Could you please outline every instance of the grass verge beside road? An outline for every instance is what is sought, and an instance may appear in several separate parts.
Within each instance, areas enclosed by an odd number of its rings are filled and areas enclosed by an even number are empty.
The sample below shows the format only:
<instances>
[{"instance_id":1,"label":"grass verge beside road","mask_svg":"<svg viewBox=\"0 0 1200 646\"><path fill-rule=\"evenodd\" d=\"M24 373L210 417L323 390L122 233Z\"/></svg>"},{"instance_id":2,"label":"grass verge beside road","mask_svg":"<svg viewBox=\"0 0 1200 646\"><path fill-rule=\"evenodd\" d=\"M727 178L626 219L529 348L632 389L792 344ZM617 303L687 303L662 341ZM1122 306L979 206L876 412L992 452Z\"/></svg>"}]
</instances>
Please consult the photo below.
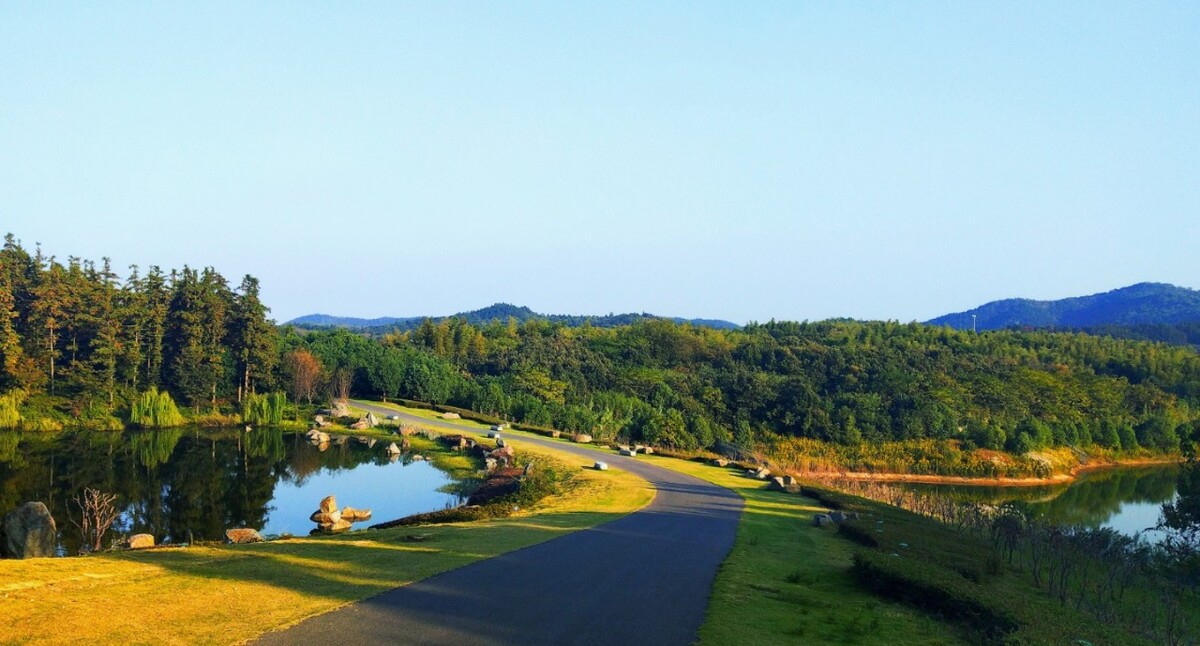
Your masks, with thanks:
<instances>
[{"instance_id":1,"label":"grass verge beside road","mask_svg":"<svg viewBox=\"0 0 1200 646\"><path fill-rule=\"evenodd\" d=\"M474 562L612 520L649 504L654 492L645 481L624 471L580 471L577 487L568 495L545 499L534 508L506 518L468 523L353 532L336 536L295 538L243 546L208 545L66 558L0 562L0 596L5 612L0 624L0 643L25 644L50 643L212 644L237 643L377 593ZM521 450L582 467L579 457L555 450L526 446ZM428 535L424 542L409 542L408 535Z\"/></svg>"}]
</instances>

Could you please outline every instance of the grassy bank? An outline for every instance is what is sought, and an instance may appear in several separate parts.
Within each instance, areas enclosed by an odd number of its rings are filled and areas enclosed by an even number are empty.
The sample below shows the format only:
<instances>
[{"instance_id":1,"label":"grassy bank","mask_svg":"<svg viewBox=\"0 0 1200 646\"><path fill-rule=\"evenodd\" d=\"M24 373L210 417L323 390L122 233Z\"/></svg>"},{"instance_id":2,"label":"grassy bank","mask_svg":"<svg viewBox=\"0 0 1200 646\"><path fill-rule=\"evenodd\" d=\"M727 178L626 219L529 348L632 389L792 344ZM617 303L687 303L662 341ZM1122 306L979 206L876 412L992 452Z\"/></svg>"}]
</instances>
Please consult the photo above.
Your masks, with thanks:
<instances>
[{"instance_id":1,"label":"grassy bank","mask_svg":"<svg viewBox=\"0 0 1200 646\"><path fill-rule=\"evenodd\" d=\"M760 446L757 456L780 469L820 478L831 477L868 480L1001 485L1035 485L1067 482L1083 471L1108 467L1171 463L1182 460L1181 453L1162 453L1143 448L1125 451L1112 450L1092 445L1085 450L1067 447L1047 448L1019 455L1000 451L969 447L959 440L919 440L900 442L864 443L847 446L803 438L774 438Z\"/></svg>"},{"instance_id":2,"label":"grassy bank","mask_svg":"<svg viewBox=\"0 0 1200 646\"><path fill-rule=\"evenodd\" d=\"M571 494L545 499L535 507L506 518L467 523L353 532L337 536L296 538L242 546L210 545L95 555L87 557L0 562L5 615L0 622L0 643L128 643L223 644L247 640L265 631L286 626L353 601L454 568L614 519L648 504L654 494L640 478L618 470L603 472L581 470ZM582 466L579 458L557 451L524 446L523 452ZM449 455L434 458L449 468L463 466L442 462L465 458ZM428 537L419 543L407 539L414 533Z\"/></svg>"},{"instance_id":3,"label":"grassy bank","mask_svg":"<svg viewBox=\"0 0 1200 646\"><path fill-rule=\"evenodd\" d=\"M919 643L1152 644L1146 633L1152 623L1165 620L1165 609L1157 598L1131 588L1122 615L1145 616L1145 628L1109 626L1031 582L1027 572L998 558L992 546L980 538L902 509L812 486L806 496L766 490L766 483L746 477L738 470L659 456L638 458L724 486L740 494L746 503L735 546L719 571L700 639L703 644L772 644L794 642L865 644ZM812 526L812 516L835 508L853 510L863 517L845 528ZM1200 622L1200 609L1193 609L1185 619Z\"/></svg>"}]
</instances>

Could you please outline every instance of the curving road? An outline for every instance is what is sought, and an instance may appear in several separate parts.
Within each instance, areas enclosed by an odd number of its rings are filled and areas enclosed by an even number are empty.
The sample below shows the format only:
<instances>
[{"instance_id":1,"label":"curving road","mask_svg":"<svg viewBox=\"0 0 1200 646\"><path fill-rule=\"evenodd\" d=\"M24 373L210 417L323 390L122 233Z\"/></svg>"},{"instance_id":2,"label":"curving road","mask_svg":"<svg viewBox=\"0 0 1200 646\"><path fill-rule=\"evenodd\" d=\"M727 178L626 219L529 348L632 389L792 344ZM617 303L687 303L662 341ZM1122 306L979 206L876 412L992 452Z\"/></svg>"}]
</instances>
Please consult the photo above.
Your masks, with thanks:
<instances>
[{"instance_id":1,"label":"curving road","mask_svg":"<svg viewBox=\"0 0 1200 646\"><path fill-rule=\"evenodd\" d=\"M621 644L685 645L696 641L716 572L732 547L743 503L735 493L702 480L632 459L561 442L522 437L520 441L568 451L590 460L598 458L643 477L655 486L658 494L649 506L616 520L482 561L368 598L260 638L260 644L433 644L442 645L491 644L531 645L550 644ZM355 406L383 415L400 414L407 422L459 432L463 428L357 402Z\"/></svg>"}]
</instances>

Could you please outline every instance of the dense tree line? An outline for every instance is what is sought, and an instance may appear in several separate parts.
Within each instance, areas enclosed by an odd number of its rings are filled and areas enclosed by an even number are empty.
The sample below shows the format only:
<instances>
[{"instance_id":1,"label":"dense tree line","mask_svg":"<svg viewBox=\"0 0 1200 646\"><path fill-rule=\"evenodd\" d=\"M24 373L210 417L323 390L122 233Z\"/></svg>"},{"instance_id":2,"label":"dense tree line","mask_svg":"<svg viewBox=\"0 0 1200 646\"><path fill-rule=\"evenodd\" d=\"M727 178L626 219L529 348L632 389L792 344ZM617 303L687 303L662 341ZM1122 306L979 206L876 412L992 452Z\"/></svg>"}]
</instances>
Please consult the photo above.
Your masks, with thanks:
<instances>
[{"instance_id":1,"label":"dense tree line","mask_svg":"<svg viewBox=\"0 0 1200 646\"><path fill-rule=\"evenodd\" d=\"M1053 446L1099 446L1117 450L1150 449L1175 452L1200 400L1200 357L1191 349L1070 333L1001 331L978 334L924 325L843 321L754 324L740 330L716 330L656 320L616 328L570 327L539 321L494 323L478 326L453 318L373 340L343 330L285 334L284 343L308 347L323 363L350 374L354 392L456 405L522 422L609 437L621 436L689 449L744 445L770 434L818 439L841 444L894 440L961 439L966 446L1023 452Z\"/></svg>"},{"instance_id":2,"label":"dense tree line","mask_svg":"<svg viewBox=\"0 0 1200 646\"><path fill-rule=\"evenodd\" d=\"M848 446L890 441L960 439L963 446L1023 453L1052 446L1176 451L1200 411L1200 357L1193 348L1074 333L1011 330L975 333L913 323L836 321L813 323L770 322L727 331L652 318L617 327L575 326L538 319L477 324L461 319L426 320L412 330L375 336L348 331L275 328L258 296L258 282L248 275L235 290L214 269L139 272L136 266L122 282L109 266L71 258L65 263L24 249L9 236L0 257L0 422L14 393L31 394L31 403L51 399L75 417L114 415L151 387L168 392L185 406L231 408L247 394L286 388L294 402L315 403L328 397L379 396L453 405L524 423L690 449L739 449L769 436L807 438Z\"/></svg>"},{"instance_id":3,"label":"dense tree line","mask_svg":"<svg viewBox=\"0 0 1200 646\"><path fill-rule=\"evenodd\" d=\"M31 254L9 234L0 253L0 393L18 392L65 408L73 418L109 420L140 394L154 388L168 391L183 403L195 407L233 401L273 385L278 354L277 328L267 319L267 309L259 299L259 281L247 275L235 289L212 268L165 272L153 266L143 275L135 265L122 281L106 258L100 264L72 257L63 262L38 250Z\"/></svg>"}]
</instances>

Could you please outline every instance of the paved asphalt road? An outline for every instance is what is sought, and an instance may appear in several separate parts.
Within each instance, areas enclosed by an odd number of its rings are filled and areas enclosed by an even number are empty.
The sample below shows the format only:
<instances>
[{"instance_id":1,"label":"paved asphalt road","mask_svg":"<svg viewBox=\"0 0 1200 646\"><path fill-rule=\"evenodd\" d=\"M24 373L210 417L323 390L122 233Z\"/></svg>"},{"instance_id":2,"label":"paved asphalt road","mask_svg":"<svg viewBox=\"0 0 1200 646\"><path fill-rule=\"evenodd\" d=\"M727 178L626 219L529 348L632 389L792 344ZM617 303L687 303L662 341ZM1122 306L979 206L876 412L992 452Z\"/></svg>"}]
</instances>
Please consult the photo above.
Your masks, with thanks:
<instances>
[{"instance_id":1,"label":"paved asphalt road","mask_svg":"<svg viewBox=\"0 0 1200 646\"><path fill-rule=\"evenodd\" d=\"M706 608L716 571L731 549L743 503L735 493L699 479L631 459L573 445L522 437L521 441L567 450L589 460L598 458L643 477L657 488L656 498L646 508L613 521L453 570L349 605L309 619L289 629L262 636L258 644L522 644L684 645L694 643ZM461 427L413 417L413 423L461 432ZM395 410L375 408L359 402L354 405L384 415L396 414Z\"/></svg>"}]
</instances>

